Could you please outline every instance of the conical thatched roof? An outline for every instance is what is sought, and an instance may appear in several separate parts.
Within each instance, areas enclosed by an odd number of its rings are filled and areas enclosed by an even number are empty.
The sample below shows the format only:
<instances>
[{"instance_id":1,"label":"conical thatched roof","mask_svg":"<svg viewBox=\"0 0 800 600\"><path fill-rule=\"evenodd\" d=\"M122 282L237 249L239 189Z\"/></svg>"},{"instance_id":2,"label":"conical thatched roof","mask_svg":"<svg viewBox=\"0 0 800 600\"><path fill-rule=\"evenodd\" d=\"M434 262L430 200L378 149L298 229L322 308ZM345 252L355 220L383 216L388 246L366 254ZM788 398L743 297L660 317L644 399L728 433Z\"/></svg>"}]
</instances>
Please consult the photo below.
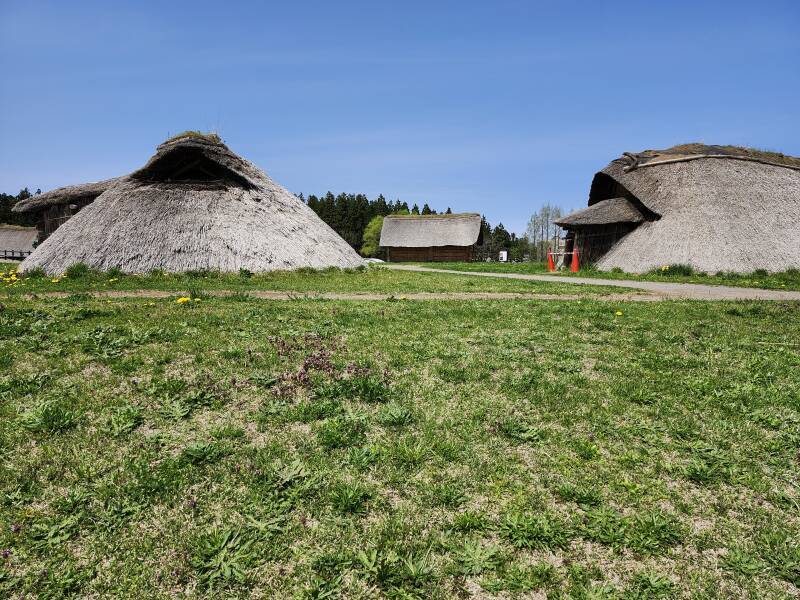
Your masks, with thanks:
<instances>
[{"instance_id":1,"label":"conical thatched roof","mask_svg":"<svg viewBox=\"0 0 800 600\"><path fill-rule=\"evenodd\" d=\"M216 136L181 135L163 143L144 167L127 176L116 179L94 201L61 226L22 263L21 269L40 267L50 273L61 273L72 264L80 262L97 269L119 268L126 272L207 270L236 271L242 268L259 271L300 268L353 267L364 263L349 245L300 200L253 165L235 154Z\"/></svg>"},{"instance_id":2,"label":"conical thatched roof","mask_svg":"<svg viewBox=\"0 0 800 600\"><path fill-rule=\"evenodd\" d=\"M429 247L452 246L470 246L479 242L481 233L481 216L476 213L462 213L458 214L414 215L391 215L384 218L380 242L380 246L387 247Z\"/></svg>"},{"instance_id":3,"label":"conical thatched roof","mask_svg":"<svg viewBox=\"0 0 800 600\"><path fill-rule=\"evenodd\" d=\"M626 155L612 162L594 177L589 198L590 207L612 198L626 196L648 213L646 220L620 240L597 262L597 268L609 270L618 267L629 272L642 272L667 264L688 264L698 270L712 273L722 271L750 272L757 269L777 271L800 267L800 160L783 155L727 146L707 146L691 144L665 150Z\"/></svg>"}]
</instances>

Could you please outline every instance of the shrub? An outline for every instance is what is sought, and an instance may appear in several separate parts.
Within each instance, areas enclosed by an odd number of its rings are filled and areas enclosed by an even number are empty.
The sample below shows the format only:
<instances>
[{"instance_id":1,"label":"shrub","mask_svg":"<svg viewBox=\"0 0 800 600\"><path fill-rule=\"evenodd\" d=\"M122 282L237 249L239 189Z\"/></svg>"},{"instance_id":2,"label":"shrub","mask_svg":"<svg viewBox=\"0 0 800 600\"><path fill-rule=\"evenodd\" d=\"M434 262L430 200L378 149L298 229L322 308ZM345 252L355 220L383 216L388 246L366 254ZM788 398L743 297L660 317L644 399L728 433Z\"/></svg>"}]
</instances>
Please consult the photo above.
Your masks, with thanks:
<instances>
[{"instance_id":1,"label":"shrub","mask_svg":"<svg viewBox=\"0 0 800 600\"><path fill-rule=\"evenodd\" d=\"M71 279L78 279L86 277L92 273L91 269L84 263L78 262L79 263L74 263L67 268L64 274Z\"/></svg>"}]
</instances>

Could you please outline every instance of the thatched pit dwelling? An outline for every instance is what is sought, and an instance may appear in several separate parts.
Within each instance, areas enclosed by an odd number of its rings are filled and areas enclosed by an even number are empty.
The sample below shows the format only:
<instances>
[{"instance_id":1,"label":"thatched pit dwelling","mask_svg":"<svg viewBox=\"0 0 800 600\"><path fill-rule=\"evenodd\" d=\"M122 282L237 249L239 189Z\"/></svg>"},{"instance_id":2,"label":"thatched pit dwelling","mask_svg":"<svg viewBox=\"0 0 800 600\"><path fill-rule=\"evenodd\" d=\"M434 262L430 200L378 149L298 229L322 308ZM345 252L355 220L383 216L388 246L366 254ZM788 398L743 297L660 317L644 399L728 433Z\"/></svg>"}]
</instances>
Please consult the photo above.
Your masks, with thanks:
<instances>
[{"instance_id":1,"label":"thatched pit dwelling","mask_svg":"<svg viewBox=\"0 0 800 600\"><path fill-rule=\"evenodd\" d=\"M191 133L177 136L164 142L145 166L129 175L94 184L64 188L20 202L14 210L40 212L41 228L52 227L45 240L21 265L22 270L40 267L49 273L61 273L72 264L81 263L100 270L118 268L125 272L212 270L228 272L246 269L255 272L299 268L358 267L364 262L349 245L297 197L273 181L254 165L233 153L217 136ZM72 212L58 224L48 217L49 211Z\"/></svg>"},{"instance_id":2,"label":"thatched pit dwelling","mask_svg":"<svg viewBox=\"0 0 800 600\"><path fill-rule=\"evenodd\" d=\"M379 246L386 247L388 261L411 261L420 262L453 261L469 261L473 259L475 246L483 243L480 214L475 213L461 213L461 214L413 215L391 215L384 218Z\"/></svg>"},{"instance_id":3,"label":"thatched pit dwelling","mask_svg":"<svg viewBox=\"0 0 800 600\"><path fill-rule=\"evenodd\" d=\"M568 215L556 223L568 231L568 244L577 246L581 264L593 263L601 270L620 268L627 272L644 272L664 265L687 264L699 271L713 273L725 271L750 272L759 269L775 272L800 267L800 159L779 154L737 147L687 144L664 150L626 153L595 175L590 190L588 207Z\"/></svg>"}]
</instances>

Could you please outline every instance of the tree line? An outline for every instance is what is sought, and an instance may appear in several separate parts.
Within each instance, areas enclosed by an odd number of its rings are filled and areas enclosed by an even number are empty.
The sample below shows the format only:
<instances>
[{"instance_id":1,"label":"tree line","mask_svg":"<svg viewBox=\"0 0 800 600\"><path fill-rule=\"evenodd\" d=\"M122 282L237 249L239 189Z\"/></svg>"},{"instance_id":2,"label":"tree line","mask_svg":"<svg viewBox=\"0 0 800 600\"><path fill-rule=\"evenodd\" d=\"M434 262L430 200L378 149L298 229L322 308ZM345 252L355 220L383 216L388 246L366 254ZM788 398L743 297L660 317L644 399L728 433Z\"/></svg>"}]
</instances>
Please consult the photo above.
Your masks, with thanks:
<instances>
[{"instance_id":1,"label":"tree line","mask_svg":"<svg viewBox=\"0 0 800 600\"><path fill-rule=\"evenodd\" d=\"M393 214L404 214L427 215L440 214L425 202L421 208L415 202L410 208L407 202L398 200L388 201L382 194L372 201L365 194L353 194L341 193L337 195L329 192L321 196L309 195L307 199L300 193L298 197L308 205L314 212L357 251L361 251L364 244L364 235L368 225L377 217L381 217ZM452 210L448 207L443 214L451 214Z\"/></svg>"},{"instance_id":2,"label":"tree line","mask_svg":"<svg viewBox=\"0 0 800 600\"><path fill-rule=\"evenodd\" d=\"M12 212L13 207L19 202L31 197L32 195L28 188L24 188L16 195L0 193L0 223L24 226L34 226L36 222L36 216L29 213L16 213ZM40 195L41 191L37 189L35 193Z\"/></svg>"},{"instance_id":3,"label":"tree line","mask_svg":"<svg viewBox=\"0 0 800 600\"><path fill-rule=\"evenodd\" d=\"M372 201L366 195L341 193L337 195L329 192L323 196L310 195L306 199L302 193L298 196L324 221L354 248L365 256L383 257L383 252L378 245L383 217L394 214L434 215L440 213L424 202L421 208L415 202L410 208L407 202L399 200L389 201L382 194ZM476 248L476 257L482 260L488 259L497 260L500 250L508 250L510 260L524 260L531 256L532 245L527 236L519 236L507 230L501 222L493 227L484 215L481 223L483 238L483 245ZM449 206L443 213L453 214ZM534 245L539 243L539 237L535 237ZM547 215L555 214L552 210Z\"/></svg>"}]
</instances>

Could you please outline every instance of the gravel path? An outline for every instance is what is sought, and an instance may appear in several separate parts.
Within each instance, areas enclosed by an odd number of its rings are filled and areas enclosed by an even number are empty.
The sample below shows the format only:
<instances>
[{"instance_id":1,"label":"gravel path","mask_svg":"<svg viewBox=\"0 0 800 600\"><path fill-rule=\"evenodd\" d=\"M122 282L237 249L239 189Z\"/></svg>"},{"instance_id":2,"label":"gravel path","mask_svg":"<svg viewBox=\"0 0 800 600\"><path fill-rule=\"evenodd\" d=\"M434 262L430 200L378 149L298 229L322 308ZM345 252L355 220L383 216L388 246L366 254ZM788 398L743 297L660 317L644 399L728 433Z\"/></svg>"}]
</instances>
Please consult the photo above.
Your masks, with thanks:
<instances>
[{"instance_id":1,"label":"gravel path","mask_svg":"<svg viewBox=\"0 0 800 600\"><path fill-rule=\"evenodd\" d=\"M655 301L665 299L657 295L629 293L598 295L487 292L456 292L370 293L304 292L253 290L237 292L230 290L205 290L202 295L210 297L225 297L239 293L253 298L272 300L286 300L305 299L382 301L391 300L564 300L600 300L617 302L622 301ZM144 290L108 290L110 291L70 292L47 292L23 295L27 298L63 298L82 293L98 298L150 298L159 299L176 298L189 293L184 291Z\"/></svg>"},{"instance_id":2,"label":"gravel path","mask_svg":"<svg viewBox=\"0 0 800 600\"><path fill-rule=\"evenodd\" d=\"M800 291L787 291L737 287L695 284L622 280L550 275L539 275L506 273L468 272L445 269L438 269L409 265L399 265L385 264L387 268L412 271L443 273L471 276L491 277L537 281L556 282L585 285L598 285L640 290L654 295L661 299L724 300L755 300L800 301Z\"/></svg>"}]
</instances>

